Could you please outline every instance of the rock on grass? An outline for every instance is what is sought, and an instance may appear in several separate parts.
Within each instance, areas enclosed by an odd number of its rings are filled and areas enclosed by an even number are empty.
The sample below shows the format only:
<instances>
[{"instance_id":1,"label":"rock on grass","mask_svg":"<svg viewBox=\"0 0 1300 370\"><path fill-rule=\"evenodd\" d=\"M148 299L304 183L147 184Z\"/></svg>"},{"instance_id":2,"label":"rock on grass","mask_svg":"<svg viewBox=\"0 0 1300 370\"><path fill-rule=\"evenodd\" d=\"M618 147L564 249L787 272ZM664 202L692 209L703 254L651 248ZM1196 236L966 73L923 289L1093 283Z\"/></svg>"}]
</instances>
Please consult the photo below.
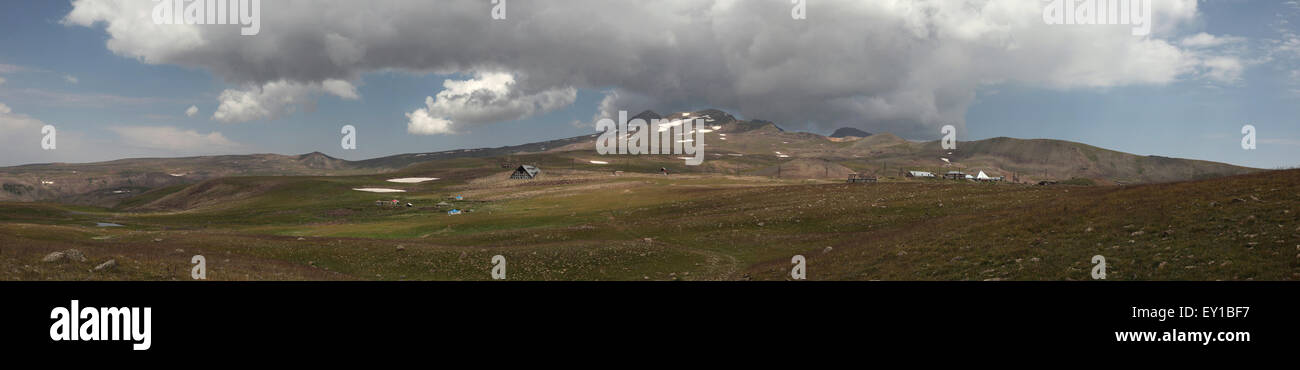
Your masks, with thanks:
<instances>
[{"instance_id":1,"label":"rock on grass","mask_svg":"<svg viewBox=\"0 0 1300 370\"><path fill-rule=\"evenodd\" d=\"M79 262L83 262L87 261L86 255L77 249L69 249L64 251L58 251L48 254L42 258L42 262L51 263L56 263L68 261Z\"/></svg>"},{"instance_id":2,"label":"rock on grass","mask_svg":"<svg viewBox=\"0 0 1300 370\"><path fill-rule=\"evenodd\" d=\"M66 253L56 251L46 255L41 261L47 263L64 262L67 258Z\"/></svg>"},{"instance_id":3,"label":"rock on grass","mask_svg":"<svg viewBox=\"0 0 1300 370\"><path fill-rule=\"evenodd\" d=\"M95 267L93 271L110 271L116 268L118 264L115 259L111 259Z\"/></svg>"},{"instance_id":4,"label":"rock on grass","mask_svg":"<svg viewBox=\"0 0 1300 370\"><path fill-rule=\"evenodd\" d=\"M86 262L87 260L86 256L80 251L76 249L68 249L63 252L69 260L77 262Z\"/></svg>"}]
</instances>

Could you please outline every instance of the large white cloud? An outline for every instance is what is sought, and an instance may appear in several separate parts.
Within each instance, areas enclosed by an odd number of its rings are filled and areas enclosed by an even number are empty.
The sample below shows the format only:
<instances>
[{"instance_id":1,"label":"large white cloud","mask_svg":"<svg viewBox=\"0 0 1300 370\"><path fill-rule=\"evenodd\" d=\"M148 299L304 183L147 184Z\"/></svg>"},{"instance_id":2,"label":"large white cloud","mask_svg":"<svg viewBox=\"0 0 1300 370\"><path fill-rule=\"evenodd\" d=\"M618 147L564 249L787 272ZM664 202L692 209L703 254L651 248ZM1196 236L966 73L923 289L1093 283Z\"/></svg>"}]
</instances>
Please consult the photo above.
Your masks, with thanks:
<instances>
[{"instance_id":1,"label":"large white cloud","mask_svg":"<svg viewBox=\"0 0 1300 370\"><path fill-rule=\"evenodd\" d=\"M438 134L455 133L458 127L487 123L515 120L571 105L576 100L576 89L569 87L552 89L531 94L524 94L517 89L514 76L508 73L491 72L477 74L474 78L465 80L444 80L443 90L425 99L426 107L407 114L408 120L408 132L415 134Z\"/></svg>"},{"instance_id":2,"label":"large white cloud","mask_svg":"<svg viewBox=\"0 0 1300 370\"><path fill-rule=\"evenodd\" d=\"M427 107L407 114L412 133L445 133L475 121L517 118L522 106L540 107L535 99L562 102L571 88L613 89L612 98L601 105L628 111L713 106L795 127L814 128L849 126L913 136L932 136L942 124L960 124L980 85L1010 83L1064 89L1167 84L1187 79L1234 81L1241 75L1233 56L1218 53L1201 39L1179 43L1197 24L1197 0L1153 0L1152 35L1133 37L1130 26L1047 26L1042 19L1044 1L1032 0L812 1L805 21L791 19L789 0L567 0L510 2L506 20L491 20L489 2L469 0L436 2L283 0L263 2L261 34L241 37L237 26L159 26L148 19L149 1L77 0L64 22L75 25L105 25L110 51L146 62L204 68L232 83L259 88L222 94L223 121L273 118L312 94L266 94L276 84L311 87L329 80L356 81L363 72L386 70L475 74L466 84L485 84L488 73L506 73L514 79L507 98L479 99L444 89L450 99L426 99Z\"/></svg>"},{"instance_id":3,"label":"large white cloud","mask_svg":"<svg viewBox=\"0 0 1300 370\"><path fill-rule=\"evenodd\" d=\"M427 109L420 109L406 114L408 121L408 132L413 134L422 135L451 134L456 133L452 122L444 118L432 116ZM427 98L426 104L433 104L432 98Z\"/></svg>"},{"instance_id":4,"label":"large white cloud","mask_svg":"<svg viewBox=\"0 0 1300 370\"><path fill-rule=\"evenodd\" d=\"M103 24L107 32L112 36L107 43L109 50L119 54L135 57L144 62L153 64L164 63L177 63L187 59L186 55L207 46L201 27L180 25L160 25L153 22L151 12L156 1L109 0L105 1L75 1L73 8L63 19L64 24L87 26Z\"/></svg>"},{"instance_id":5,"label":"large white cloud","mask_svg":"<svg viewBox=\"0 0 1300 370\"><path fill-rule=\"evenodd\" d=\"M228 89L223 91L218 98L220 104L211 118L220 122L233 123L267 119L276 119L293 112L300 106L314 107L315 95L328 94L345 99L354 100L360 98L354 86L346 81L330 79L322 82L301 83L282 80L273 81L260 86L252 86L243 90Z\"/></svg>"}]
</instances>

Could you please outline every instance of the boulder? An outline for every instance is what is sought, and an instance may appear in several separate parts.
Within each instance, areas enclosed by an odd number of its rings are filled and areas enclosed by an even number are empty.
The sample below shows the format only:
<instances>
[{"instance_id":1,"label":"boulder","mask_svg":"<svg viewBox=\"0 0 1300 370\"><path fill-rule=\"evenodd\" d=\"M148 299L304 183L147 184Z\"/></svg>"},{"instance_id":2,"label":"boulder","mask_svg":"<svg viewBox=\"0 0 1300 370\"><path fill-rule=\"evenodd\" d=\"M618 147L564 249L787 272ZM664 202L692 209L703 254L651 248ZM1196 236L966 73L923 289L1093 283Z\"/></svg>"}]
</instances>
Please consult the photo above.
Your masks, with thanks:
<instances>
[{"instance_id":1,"label":"boulder","mask_svg":"<svg viewBox=\"0 0 1300 370\"><path fill-rule=\"evenodd\" d=\"M116 268L118 264L115 259L111 259L95 267L93 271L110 271Z\"/></svg>"},{"instance_id":2,"label":"boulder","mask_svg":"<svg viewBox=\"0 0 1300 370\"><path fill-rule=\"evenodd\" d=\"M41 262L52 263L62 262L67 259L67 255L62 252L56 252L58 251L48 254L42 258Z\"/></svg>"},{"instance_id":3,"label":"boulder","mask_svg":"<svg viewBox=\"0 0 1300 370\"><path fill-rule=\"evenodd\" d=\"M86 256L80 251L76 249L69 249L62 252L67 256L68 260L76 262L86 262L87 260Z\"/></svg>"},{"instance_id":4,"label":"boulder","mask_svg":"<svg viewBox=\"0 0 1300 370\"><path fill-rule=\"evenodd\" d=\"M42 258L42 262L51 263L59 263L67 261L78 262L83 262L88 261L86 257L81 251L74 249L69 249L64 251L58 251L47 254L46 256Z\"/></svg>"}]
</instances>

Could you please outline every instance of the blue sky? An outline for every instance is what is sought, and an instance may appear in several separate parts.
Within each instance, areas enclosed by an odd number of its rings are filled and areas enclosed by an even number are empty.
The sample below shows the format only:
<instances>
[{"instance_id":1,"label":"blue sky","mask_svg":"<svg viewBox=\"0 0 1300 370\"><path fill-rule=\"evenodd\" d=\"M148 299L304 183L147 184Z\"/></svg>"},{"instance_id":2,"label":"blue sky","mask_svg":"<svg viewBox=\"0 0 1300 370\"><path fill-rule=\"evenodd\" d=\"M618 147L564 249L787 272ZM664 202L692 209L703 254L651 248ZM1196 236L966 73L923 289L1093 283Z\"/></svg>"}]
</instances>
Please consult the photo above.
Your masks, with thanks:
<instances>
[{"instance_id":1,"label":"blue sky","mask_svg":"<svg viewBox=\"0 0 1300 370\"><path fill-rule=\"evenodd\" d=\"M386 66L376 51L384 41L368 41L366 59L323 68L318 81L273 63L258 67L284 75L266 77L195 56L110 46L110 40L129 40L130 35L116 34L106 25L117 22L109 12L93 14L94 25L66 21L75 4L64 1L2 1L0 9L0 110L8 125L0 125L1 165L59 161L84 162L132 157L238 153L300 154L315 151L354 160L394 154L519 144L591 133L589 122L613 108L635 111L717 107L747 118L770 119L789 129L827 134L846 122L873 132L911 130L900 134L912 139L929 139L930 115L964 121L963 141L1002 136L1069 140L1137 154L1203 159L1264 168L1300 166L1300 51L1286 48L1300 20L1300 7L1293 1L1236 1L1198 2L1195 14L1160 36L1174 47L1201 32L1229 42L1200 56L1202 62L1226 55L1243 67L1225 79L1208 67L1156 81L1130 76L1115 77L1119 82L1077 84L1054 82L1053 78L1012 75L984 78L971 92L971 100L949 105L936 103L935 114L895 107L888 114L862 110L858 121L851 114L831 115L839 105L786 115L799 107L768 110L744 99L788 101L787 92L765 90L752 94L712 91L719 83L695 87L680 83L663 90L642 88L635 77L657 71L649 63L625 77L606 77L623 72L570 71L531 64L554 56L505 45L481 60L433 63L413 69L405 60ZM355 88L355 96L303 87L283 112L232 121L214 118L226 91L266 91L274 81L319 82L328 78L342 79ZM456 107L430 107L425 100L450 89L443 81L488 82L492 69L513 77L512 99L489 100L489 104L524 104L526 112L456 111ZM424 110L454 122L455 133L414 134L411 113ZM277 18L279 12L268 9L263 16L263 34L249 38L227 37L232 48L287 33L276 24L300 24ZM59 128L59 149L39 151L39 131L33 123L51 124ZM343 150L339 145L341 125L358 127L358 150ZM1246 151L1240 147L1242 125L1257 126L1258 150ZM934 84L937 97L967 83L920 79L912 85ZM673 66L658 73L709 76L715 69ZM895 93L864 84L852 97L866 99ZM336 33L355 41L376 38L323 28L321 34ZM469 37L455 32L431 32L430 38ZM816 96L818 87L811 84L797 93ZM810 4L810 16L816 21L817 4ZM261 60L244 54L241 64ZM191 117L184 112L192 105L199 111ZM901 121L898 127L875 123ZM753 86L742 79L734 86Z\"/></svg>"}]
</instances>

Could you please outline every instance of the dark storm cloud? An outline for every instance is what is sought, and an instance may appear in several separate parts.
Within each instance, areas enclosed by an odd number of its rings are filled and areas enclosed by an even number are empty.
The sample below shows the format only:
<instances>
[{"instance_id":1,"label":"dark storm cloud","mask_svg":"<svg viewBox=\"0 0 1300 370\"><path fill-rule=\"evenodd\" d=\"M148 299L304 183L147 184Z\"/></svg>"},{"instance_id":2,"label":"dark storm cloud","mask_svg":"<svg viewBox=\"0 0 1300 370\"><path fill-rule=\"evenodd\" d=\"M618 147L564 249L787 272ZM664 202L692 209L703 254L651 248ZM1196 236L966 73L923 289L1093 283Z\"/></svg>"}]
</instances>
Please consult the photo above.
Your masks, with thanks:
<instances>
[{"instance_id":1,"label":"dark storm cloud","mask_svg":"<svg viewBox=\"0 0 1300 370\"><path fill-rule=\"evenodd\" d=\"M449 100L438 107L430 100L424 114L451 122L459 116L511 119L556 108L576 88L613 89L599 108L605 115L614 110L667 109L712 106L796 128L825 129L842 125L921 138L936 137L942 124L960 125L979 85L1012 82L1052 88L1083 88L1165 83L1198 76L1197 68L1216 55L1188 52L1175 45L1176 28L1197 16L1194 0L1157 2L1151 37L1134 37L1127 26L1062 27L1044 25L1041 1L812 1L805 21L790 18L790 1L716 0L645 1L633 0L508 1L506 20L490 19L490 1L264 1L259 35L241 37L237 26L173 26L152 24L147 13L154 3L78 0L65 22L80 25L105 24L111 51L150 63L204 68L246 90L229 94L243 98L229 107L252 113L240 117L273 117L294 99L266 92L268 86L308 97L312 91L340 95L322 87L360 79L364 72L387 70L478 76L509 73L509 85L482 87L495 98L486 101L516 108L504 110L456 105L486 100ZM464 83L475 85L485 80L467 76ZM413 104L427 100L411 96Z\"/></svg>"}]
</instances>

